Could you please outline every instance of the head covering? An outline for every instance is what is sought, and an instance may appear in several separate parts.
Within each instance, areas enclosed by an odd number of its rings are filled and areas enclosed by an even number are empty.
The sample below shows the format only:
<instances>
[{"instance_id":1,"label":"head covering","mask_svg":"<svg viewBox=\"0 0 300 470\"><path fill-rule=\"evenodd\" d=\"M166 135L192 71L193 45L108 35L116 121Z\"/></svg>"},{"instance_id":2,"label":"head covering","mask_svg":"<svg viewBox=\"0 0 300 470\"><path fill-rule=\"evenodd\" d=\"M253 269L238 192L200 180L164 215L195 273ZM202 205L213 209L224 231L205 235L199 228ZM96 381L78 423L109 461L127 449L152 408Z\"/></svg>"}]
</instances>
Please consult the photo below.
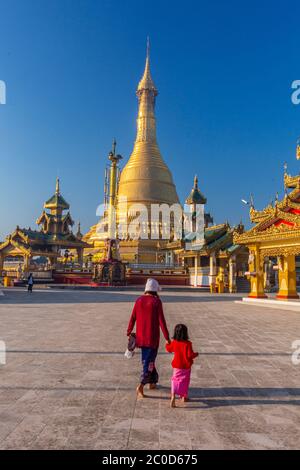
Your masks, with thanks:
<instances>
[{"instance_id":1,"label":"head covering","mask_svg":"<svg viewBox=\"0 0 300 470\"><path fill-rule=\"evenodd\" d=\"M154 279L149 278L146 283L145 288L145 292L156 292L161 291L161 288L158 282Z\"/></svg>"}]
</instances>

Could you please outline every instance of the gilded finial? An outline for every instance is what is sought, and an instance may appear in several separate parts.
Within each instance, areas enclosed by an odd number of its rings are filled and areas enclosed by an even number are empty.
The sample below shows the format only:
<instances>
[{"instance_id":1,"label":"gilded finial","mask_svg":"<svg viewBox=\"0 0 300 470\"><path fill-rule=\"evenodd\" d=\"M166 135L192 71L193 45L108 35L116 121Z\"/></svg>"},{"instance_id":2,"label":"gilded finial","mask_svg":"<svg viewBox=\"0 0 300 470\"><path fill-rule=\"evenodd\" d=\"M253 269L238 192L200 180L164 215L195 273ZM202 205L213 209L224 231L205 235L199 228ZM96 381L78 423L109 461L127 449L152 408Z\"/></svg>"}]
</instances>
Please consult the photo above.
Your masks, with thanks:
<instances>
[{"instance_id":1,"label":"gilded finial","mask_svg":"<svg viewBox=\"0 0 300 470\"><path fill-rule=\"evenodd\" d=\"M150 39L148 35L147 37L147 45L146 52L146 56L149 61L150 58Z\"/></svg>"},{"instance_id":2,"label":"gilded finial","mask_svg":"<svg viewBox=\"0 0 300 470\"><path fill-rule=\"evenodd\" d=\"M197 189L198 189L198 179L197 175L195 175L194 180L194 188Z\"/></svg>"},{"instance_id":3,"label":"gilded finial","mask_svg":"<svg viewBox=\"0 0 300 470\"><path fill-rule=\"evenodd\" d=\"M56 192L55 190L56 195L60 195L60 181L58 177L56 179Z\"/></svg>"},{"instance_id":4,"label":"gilded finial","mask_svg":"<svg viewBox=\"0 0 300 470\"><path fill-rule=\"evenodd\" d=\"M79 238L82 238L81 228L81 224L80 221L78 221L77 230L76 236Z\"/></svg>"},{"instance_id":5,"label":"gilded finial","mask_svg":"<svg viewBox=\"0 0 300 470\"><path fill-rule=\"evenodd\" d=\"M139 83L137 91L138 96L145 90L150 90L154 93L155 97L158 93L152 78L151 76L150 67L150 42L149 37L147 37L146 58L146 62L143 76Z\"/></svg>"},{"instance_id":6,"label":"gilded finial","mask_svg":"<svg viewBox=\"0 0 300 470\"><path fill-rule=\"evenodd\" d=\"M117 143L115 138L114 138L112 146L112 152L114 156L116 152L116 147Z\"/></svg>"},{"instance_id":7,"label":"gilded finial","mask_svg":"<svg viewBox=\"0 0 300 470\"><path fill-rule=\"evenodd\" d=\"M114 137L112 145L112 149L109 153L109 160L116 163L124 157L120 156L122 155L116 154L116 149L117 143L115 138Z\"/></svg>"}]
</instances>

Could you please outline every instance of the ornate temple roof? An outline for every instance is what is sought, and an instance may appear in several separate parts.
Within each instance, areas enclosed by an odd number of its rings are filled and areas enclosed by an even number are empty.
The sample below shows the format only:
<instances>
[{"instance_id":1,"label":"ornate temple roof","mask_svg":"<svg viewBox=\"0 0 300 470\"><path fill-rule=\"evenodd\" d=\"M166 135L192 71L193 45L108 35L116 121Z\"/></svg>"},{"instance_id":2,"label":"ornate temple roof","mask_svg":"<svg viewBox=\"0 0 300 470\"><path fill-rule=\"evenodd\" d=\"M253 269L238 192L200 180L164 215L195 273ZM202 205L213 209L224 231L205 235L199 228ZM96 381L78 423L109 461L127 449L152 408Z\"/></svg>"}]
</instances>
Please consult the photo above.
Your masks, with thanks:
<instances>
[{"instance_id":1,"label":"ornate temple roof","mask_svg":"<svg viewBox=\"0 0 300 470\"><path fill-rule=\"evenodd\" d=\"M218 253L224 256L229 256L242 248L240 245L233 242L233 239L236 234L243 232L244 228L241 223L237 227L232 227L227 223L217 225L205 228L204 235L204 245L198 249L189 250L185 250L184 243L183 241L177 241L177 248L174 244L176 242L168 243L166 249L170 249L171 247L179 249L181 253L183 253L185 257L194 257L197 251L197 255L204 256L208 256L214 252Z\"/></svg>"},{"instance_id":2,"label":"ornate temple roof","mask_svg":"<svg viewBox=\"0 0 300 470\"><path fill-rule=\"evenodd\" d=\"M281 248L274 248L274 255L279 254L281 249L283 249L284 241L300 236L300 175L290 176L285 172L284 178L285 194L283 200L278 200L277 195L275 204L270 204L261 211L255 209L252 203L250 210L250 219L254 226L248 231L242 234L236 234L234 241L240 244L246 244L260 242L264 241L281 240ZM288 189L293 189L289 194Z\"/></svg>"},{"instance_id":3,"label":"ornate temple roof","mask_svg":"<svg viewBox=\"0 0 300 470\"><path fill-rule=\"evenodd\" d=\"M7 236L5 241L0 246L0 253L12 252L23 255L34 256L53 256L57 255L58 250L67 248L72 249L80 249L87 248L90 246L74 234L70 228L74 223L69 212L63 215L63 211L69 208L69 205L60 194L59 181L57 178L55 195L45 203L44 207L50 209L53 213L48 213L44 210L41 215L36 221L38 225L43 224L42 230L33 230L30 228L21 228L18 226L11 234Z\"/></svg>"},{"instance_id":4,"label":"ornate temple roof","mask_svg":"<svg viewBox=\"0 0 300 470\"><path fill-rule=\"evenodd\" d=\"M188 205L195 204L202 204L202 205L206 204L207 200L204 196L200 191L198 187L198 179L197 174L194 179L194 185L191 192L189 196L186 200L186 204L190 204Z\"/></svg>"}]
</instances>

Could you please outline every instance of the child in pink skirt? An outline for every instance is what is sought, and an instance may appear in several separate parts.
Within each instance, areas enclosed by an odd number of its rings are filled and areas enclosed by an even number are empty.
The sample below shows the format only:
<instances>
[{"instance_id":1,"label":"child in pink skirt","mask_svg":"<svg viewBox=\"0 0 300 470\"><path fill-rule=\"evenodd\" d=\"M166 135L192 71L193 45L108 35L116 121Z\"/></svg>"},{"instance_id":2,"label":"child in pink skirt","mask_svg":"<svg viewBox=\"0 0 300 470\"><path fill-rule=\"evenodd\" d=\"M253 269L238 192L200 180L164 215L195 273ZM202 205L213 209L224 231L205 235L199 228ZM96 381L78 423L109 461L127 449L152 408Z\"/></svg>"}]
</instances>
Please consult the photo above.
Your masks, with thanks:
<instances>
[{"instance_id":1,"label":"child in pink skirt","mask_svg":"<svg viewBox=\"0 0 300 470\"><path fill-rule=\"evenodd\" d=\"M184 402L188 401L188 392L190 381L191 371L191 367L195 358L198 357L198 353L194 353L191 342L189 340L187 327L182 324L178 324L175 328L172 342L170 344L166 344L166 350L170 353L174 353L174 358L172 362L173 374L171 384L171 406L173 409L176 405L175 400L177 394L182 400Z\"/></svg>"}]
</instances>

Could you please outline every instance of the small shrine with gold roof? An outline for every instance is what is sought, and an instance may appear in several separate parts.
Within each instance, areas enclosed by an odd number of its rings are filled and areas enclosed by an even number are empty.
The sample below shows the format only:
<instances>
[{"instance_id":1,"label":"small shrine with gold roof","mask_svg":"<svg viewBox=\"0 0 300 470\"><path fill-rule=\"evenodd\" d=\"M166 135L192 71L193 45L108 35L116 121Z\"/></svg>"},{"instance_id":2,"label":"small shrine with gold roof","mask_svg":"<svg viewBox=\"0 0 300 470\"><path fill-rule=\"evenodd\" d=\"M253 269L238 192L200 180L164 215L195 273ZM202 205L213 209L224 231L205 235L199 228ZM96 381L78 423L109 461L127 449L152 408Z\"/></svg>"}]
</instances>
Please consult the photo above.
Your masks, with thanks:
<instances>
[{"instance_id":1,"label":"small shrine with gold roof","mask_svg":"<svg viewBox=\"0 0 300 470\"><path fill-rule=\"evenodd\" d=\"M27 272L32 269L31 262L35 257L42 257L48 259L49 269L54 269L61 254L61 250L75 250L77 253L78 263L82 265L83 257L83 250L89 246L82 239L79 227L76 236L72 231L73 221L69 211L70 207L61 194L59 180L57 178L55 194L48 200L44 203L44 210L36 222L40 227L40 230L33 230L30 228L21 228L18 226L6 239L0 246L0 273L4 267L5 259L9 257L15 257L23 259L23 270Z\"/></svg>"}]
</instances>

